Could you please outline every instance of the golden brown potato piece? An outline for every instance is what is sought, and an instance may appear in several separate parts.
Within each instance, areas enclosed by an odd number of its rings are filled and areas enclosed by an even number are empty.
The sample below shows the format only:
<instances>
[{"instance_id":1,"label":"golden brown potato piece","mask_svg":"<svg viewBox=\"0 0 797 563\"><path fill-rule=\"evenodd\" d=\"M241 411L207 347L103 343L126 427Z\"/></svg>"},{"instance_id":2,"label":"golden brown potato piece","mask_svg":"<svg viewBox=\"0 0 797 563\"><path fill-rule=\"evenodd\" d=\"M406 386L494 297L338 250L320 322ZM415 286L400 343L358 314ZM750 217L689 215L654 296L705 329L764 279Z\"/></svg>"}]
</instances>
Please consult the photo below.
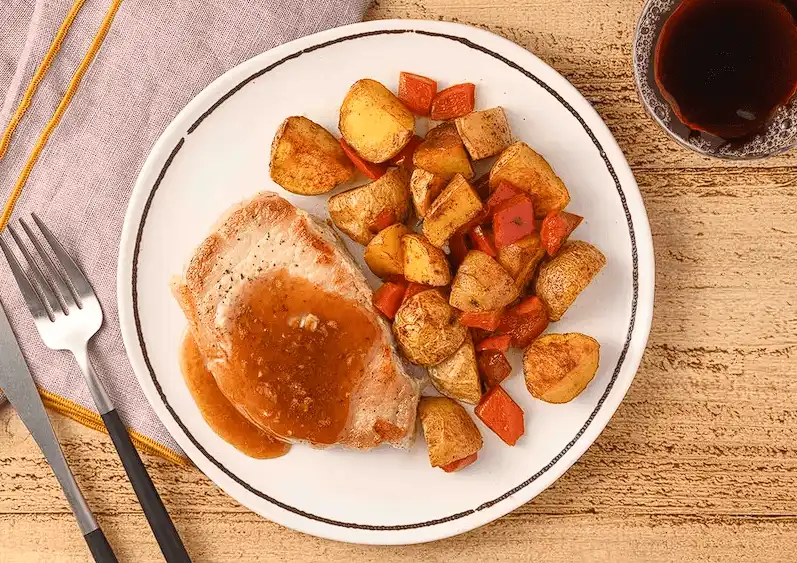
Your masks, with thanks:
<instances>
[{"instance_id":1,"label":"golden brown potato piece","mask_svg":"<svg viewBox=\"0 0 797 563\"><path fill-rule=\"evenodd\" d=\"M415 150L413 160L415 166L441 176L446 180L450 180L456 174L460 174L467 179L473 178L473 170L467 153L454 123L447 122L437 126L428 132L426 138Z\"/></svg>"},{"instance_id":2,"label":"golden brown potato piece","mask_svg":"<svg viewBox=\"0 0 797 563\"><path fill-rule=\"evenodd\" d=\"M440 249L432 245L423 235L413 233L404 235L401 240L404 276L406 280L435 287L448 285L451 280L450 268L445 253Z\"/></svg>"},{"instance_id":3,"label":"golden brown potato piece","mask_svg":"<svg viewBox=\"0 0 797 563\"><path fill-rule=\"evenodd\" d=\"M535 397L549 403L567 403L582 392L593 378L599 366L600 345L594 338L578 333L569 333L567 334L546 334L536 339L524 352L524 370L526 385L530 393Z\"/></svg>"},{"instance_id":4,"label":"golden brown potato piece","mask_svg":"<svg viewBox=\"0 0 797 563\"><path fill-rule=\"evenodd\" d=\"M457 323L455 313L439 290L433 289L418 293L405 301L398 310L394 320L393 329L400 348L409 361L422 366L429 366L438 364L453 354L462 344L467 334L467 328Z\"/></svg>"},{"instance_id":5,"label":"golden brown potato piece","mask_svg":"<svg viewBox=\"0 0 797 563\"><path fill-rule=\"evenodd\" d=\"M353 165L335 138L321 126L304 117L294 116L286 119L280 126L272 142L270 164L270 176L276 183L292 193L307 195L315 195L328 192L338 185L351 179L354 173Z\"/></svg>"},{"instance_id":6,"label":"golden brown potato piece","mask_svg":"<svg viewBox=\"0 0 797 563\"><path fill-rule=\"evenodd\" d=\"M392 275L403 275L404 265L404 257L400 239L410 231L403 223L396 223L378 233L368 244L365 250L364 260L374 274L381 278L386 278Z\"/></svg>"},{"instance_id":7,"label":"golden brown potato piece","mask_svg":"<svg viewBox=\"0 0 797 563\"><path fill-rule=\"evenodd\" d=\"M463 311L483 311L500 309L511 303L519 296L520 292L511 275L492 258L484 252L476 250L470 250L457 271L451 288L450 305Z\"/></svg>"},{"instance_id":8,"label":"golden brown potato piece","mask_svg":"<svg viewBox=\"0 0 797 563\"><path fill-rule=\"evenodd\" d=\"M455 232L482 212L483 204L477 193L461 175L457 173L439 196L434 200L425 217L423 225L423 232L431 243L441 248Z\"/></svg>"},{"instance_id":9,"label":"golden brown potato piece","mask_svg":"<svg viewBox=\"0 0 797 563\"><path fill-rule=\"evenodd\" d=\"M567 188L561 180L554 172L545 159L523 142L516 142L503 151L492 167L490 174L490 188L495 189L501 181L506 181L529 193L532 197L536 217L543 218L550 212L562 210L571 201Z\"/></svg>"},{"instance_id":10,"label":"golden brown potato piece","mask_svg":"<svg viewBox=\"0 0 797 563\"><path fill-rule=\"evenodd\" d=\"M453 355L434 366L428 367L428 373L433 384L440 393L448 397L472 404L477 404L481 398L481 384L474 347L472 340L469 335Z\"/></svg>"},{"instance_id":11,"label":"golden brown potato piece","mask_svg":"<svg viewBox=\"0 0 797 563\"><path fill-rule=\"evenodd\" d=\"M501 106L486 110L473 112L465 116L456 119L457 130L471 158L477 160L493 156L499 154L512 143L512 134L503 109Z\"/></svg>"},{"instance_id":12,"label":"golden brown potato piece","mask_svg":"<svg viewBox=\"0 0 797 563\"><path fill-rule=\"evenodd\" d=\"M398 154L414 135L415 120L412 114L393 93L380 83L371 79L361 79L352 86L344 99L340 110L339 128L344 139L363 159L375 163L385 162Z\"/></svg>"},{"instance_id":13,"label":"golden brown potato piece","mask_svg":"<svg viewBox=\"0 0 797 563\"><path fill-rule=\"evenodd\" d=\"M583 241L569 241L563 246L555 258L541 267L536 283L536 294L545 303L551 321L558 321L592 279L606 265L606 260L603 254L595 247Z\"/></svg>"},{"instance_id":14,"label":"golden brown potato piece","mask_svg":"<svg viewBox=\"0 0 797 563\"><path fill-rule=\"evenodd\" d=\"M434 467L441 467L475 454L481 449L483 442L480 432L470 416L460 404L450 398L442 397L422 397L419 404L418 411L424 436L428 448L430 464Z\"/></svg>"},{"instance_id":15,"label":"golden brown potato piece","mask_svg":"<svg viewBox=\"0 0 797 563\"><path fill-rule=\"evenodd\" d=\"M419 217L423 218L426 214L433 201L436 199L446 186L447 182L444 178L427 171L420 168L415 168L412 174L410 182L410 188L412 197L416 212Z\"/></svg>"},{"instance_id":16,"label":"golden brown potato piece","mask_svg":"<svg viewBox=\"0 0 797 563\"><path fill-rule=\"evenodd\" d=\"M545 250L542 245L540 235L536 232L498 250L497 261L515 280L516 285L523 291L528 283L532 280L539 264L545 255Z\"/></svg>"},{"instance_id":17,"label":"golden brown potato piece","mask_svg":"<svg viewBox=\"0 0 797 563\"><path fill-rule=\"evenodd\" d=\"M371 228L378 214L386 209L394 213L396 222L405 222L410 210L408 179L407 173L403 170L398 168L391 168L379 179L363 186L332 196L328 202L330 217L335 225L354 240L364 245L368 244L375 235Z\"/></svg>"}]
</instances>

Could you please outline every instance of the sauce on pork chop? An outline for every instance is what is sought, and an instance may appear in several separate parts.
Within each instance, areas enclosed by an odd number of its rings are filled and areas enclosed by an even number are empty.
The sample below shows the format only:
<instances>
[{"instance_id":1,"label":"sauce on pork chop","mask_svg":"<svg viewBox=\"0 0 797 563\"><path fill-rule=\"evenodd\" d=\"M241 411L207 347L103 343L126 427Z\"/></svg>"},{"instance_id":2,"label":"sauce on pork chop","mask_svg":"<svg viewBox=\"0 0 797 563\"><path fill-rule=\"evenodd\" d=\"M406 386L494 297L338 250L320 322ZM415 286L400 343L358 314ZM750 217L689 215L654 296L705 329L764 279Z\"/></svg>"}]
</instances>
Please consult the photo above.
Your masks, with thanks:
<instances>
[{"instance_id":1,"label":"sauce on pork chop","mask_svg":"<svg viewBox=\"0 0 797 563\"><path fill-rule=\"evenodd\" d=\"M229 364L226 374L219 383L223 393L257 425L278 436L309 441L316 444L334 444L347 423L351 396L362 377L368 358L380 334L378 328L361 307L337 294L330 293L302 278L291 276L283 269L268 277L251 280L233 306L230 323Z\"/></svg>"},{"instance_id":2,"label":"sauce on pork chop","mask_svg":"<svg viewBox=\"0 0 797 563\"><path fill-rule=\"evenodd\" d=\"M180 354L181 369L188 388L206 422L220 437L247 456L258 459L265 459L278 457L288 452L292 446L273 437L252 423L238 411L220 390L212 374L208 371L204 358L201 354L192 335L188 332L184 338Z\"/></svg>"}]
</instances>

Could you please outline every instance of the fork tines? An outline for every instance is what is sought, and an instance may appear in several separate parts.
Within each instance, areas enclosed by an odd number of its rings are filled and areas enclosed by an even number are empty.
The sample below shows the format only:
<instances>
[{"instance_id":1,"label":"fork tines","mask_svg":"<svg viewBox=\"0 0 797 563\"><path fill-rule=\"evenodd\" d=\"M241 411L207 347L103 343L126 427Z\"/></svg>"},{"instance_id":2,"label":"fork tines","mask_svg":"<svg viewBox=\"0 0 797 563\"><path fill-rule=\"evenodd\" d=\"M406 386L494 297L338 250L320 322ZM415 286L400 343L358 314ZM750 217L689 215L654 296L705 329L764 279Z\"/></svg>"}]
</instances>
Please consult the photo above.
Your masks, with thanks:
<instances>
[{"instance_id":1,"label":"fork tines","mask_svg":"<svg viewBox=\"0 0 797 563\"><path fill-rule=\"evenodd\" d=\"M8 243L0 234L0 247L8 262L13 275L34 318L39 319L47 316L51 321L62 315L69 315L70 309L82 308L82 300L94 293L82 272L57 239L36 214L31 214L32 218L45 242L43 242L22 218L18 220L33 249L29 248L11 224L6 227L11 236ZM12 244L18 248L28 266L27 273L11 249Z\"/></svg>"}]
</instances>

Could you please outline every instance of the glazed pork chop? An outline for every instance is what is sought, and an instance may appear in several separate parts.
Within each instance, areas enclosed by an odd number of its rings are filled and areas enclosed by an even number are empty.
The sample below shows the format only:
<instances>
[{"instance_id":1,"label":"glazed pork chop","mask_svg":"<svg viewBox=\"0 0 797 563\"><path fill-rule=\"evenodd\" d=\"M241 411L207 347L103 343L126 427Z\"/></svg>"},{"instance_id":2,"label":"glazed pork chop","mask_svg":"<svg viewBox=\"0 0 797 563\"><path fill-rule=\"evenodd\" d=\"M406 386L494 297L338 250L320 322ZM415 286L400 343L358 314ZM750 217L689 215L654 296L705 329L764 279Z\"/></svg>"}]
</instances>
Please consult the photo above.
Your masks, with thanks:
<instances>
[{"instance_id":1,"label":"glazed pork chop","mask_svg":"<svg viewBox=\"0 0 797 563\"><path fill-rule=\"evenodd\" d=\"M198 248L181 278L173 283L173 292L184 312L198 346L221 391L242 414L260 428L287 442L306 442L322 447L336 444L356 449L370 449L382 443L408 448L413 438L420 383L408 374L395 350L390 329L371 304L372 293L363 275L331 228L272 192L264 192L233 210Z\"/></svg>"}]
</instances>

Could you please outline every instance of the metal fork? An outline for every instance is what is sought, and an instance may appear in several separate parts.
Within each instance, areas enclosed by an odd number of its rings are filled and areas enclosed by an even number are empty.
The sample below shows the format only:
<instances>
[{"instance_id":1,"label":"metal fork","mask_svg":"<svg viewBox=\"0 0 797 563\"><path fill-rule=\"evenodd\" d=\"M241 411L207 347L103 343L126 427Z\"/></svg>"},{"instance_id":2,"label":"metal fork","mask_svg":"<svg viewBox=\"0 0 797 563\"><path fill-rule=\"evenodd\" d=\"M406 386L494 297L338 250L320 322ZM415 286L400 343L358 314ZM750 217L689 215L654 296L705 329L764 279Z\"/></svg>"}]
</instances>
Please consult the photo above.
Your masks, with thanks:
<instances>
[{"instance_id":1,"label":"metal fork","mask_svg":"<svg viewBox=\"0 0 797 563\"><path fill-rule=\"evenodd\" d=\"M43 244L26 222L20 219L19 223L32 244L33 252L28 249L15 229L10 224L7 229L29 267L29 277L1 236L0 245L44 343L53 350L64 350L72 352L83 374L90 392L121 459L124 467L166 561L170 562L191 562L181 539L117 412L100 380L94 370L88 355L88 343L100 328L103 316L99 301L86 277L53 234L36 215L32 213L32 218L45 240ZM49 275L45 274L35 260L33 254L38 256ZM44 249L45 245L49 247L50 254Z\"/></svg>"}]
</instances>

